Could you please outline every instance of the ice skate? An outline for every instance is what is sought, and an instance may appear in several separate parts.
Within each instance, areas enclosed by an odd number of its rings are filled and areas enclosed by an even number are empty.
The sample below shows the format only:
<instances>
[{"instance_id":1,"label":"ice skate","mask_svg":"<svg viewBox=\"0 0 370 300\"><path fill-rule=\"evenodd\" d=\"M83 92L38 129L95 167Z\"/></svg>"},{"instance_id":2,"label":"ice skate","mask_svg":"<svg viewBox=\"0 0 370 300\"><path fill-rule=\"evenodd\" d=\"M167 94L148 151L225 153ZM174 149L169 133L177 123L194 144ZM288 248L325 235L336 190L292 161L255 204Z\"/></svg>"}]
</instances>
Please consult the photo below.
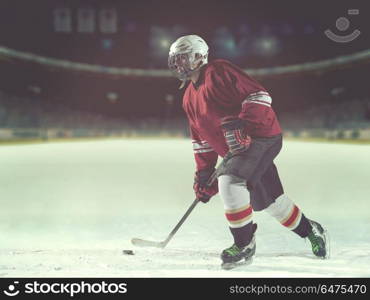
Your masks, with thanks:
<instances>
[{"instance_id":1,"label":"ice skate","mask_svg":"<svg viewBox=\"0 0 370 300\"><path fill-rule=\"evenodd\" d=\"M324 259L330 258L329 257L330 253L329 240L328 234L326 230L318 223L314 221L310 220L309 221L312 227L312 231L311 232L308 236L309 241L311 242L312 250L313 254L318 257Z\"/></svg>"},{"instance_id":2,"label":"ice skate","mask_svg":"<svg viewBox=\"0 0 370 300\"><path fill-rule=\"evenodd\" d=\"M224 250L223 251L221 255L222 263L221 267L226 270L228 270L236 267L242 265L244 265L252 263L253 257L255 253L256 247L255 238L253 237L250 243L247 245L243 247L239 247L235 244L234 244L230 247Z\"/></svg>"}]
</instances>

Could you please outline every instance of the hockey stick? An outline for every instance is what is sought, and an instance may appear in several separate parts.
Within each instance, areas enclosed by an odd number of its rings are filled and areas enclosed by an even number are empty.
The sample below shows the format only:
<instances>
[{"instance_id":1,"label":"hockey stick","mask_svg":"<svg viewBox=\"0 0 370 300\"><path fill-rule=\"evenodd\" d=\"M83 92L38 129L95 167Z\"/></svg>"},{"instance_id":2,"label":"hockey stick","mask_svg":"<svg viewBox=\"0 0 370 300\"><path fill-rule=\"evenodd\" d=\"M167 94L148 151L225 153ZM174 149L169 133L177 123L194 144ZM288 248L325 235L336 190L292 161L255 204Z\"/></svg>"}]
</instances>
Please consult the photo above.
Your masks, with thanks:
<instances>
[{"instance_id":1,"label":"hockey stick","mask_svg":"<svg viewBox=\"0 0 370 300\"><path fill-rule=\"evenodd\" d=\"M199 202L200 201L196 198L187 210L181 219L170 233L167 238L163 241L159 242L146 240L137 238L133 238L131 241L132 244L136 246L146 247L150 247L165 248L166 246L176 233L196 206ZM214 181L217 177L217 170L215 170L212 174L207 183L208 186L212 185Z\"/></svg>"},{"instance_id":2,"label":"hockey stick","mask_svg":"<svg viewBox=\"0 0 370 300\"><path fill-rule=\"evenodd\" d=\"M173 237L181 226L185 221L192 211L196 206L199 202L199 200L195 199L191 205L181 219L174 228L168 236L164 241L158 242L140 239L138 238L134 238L131 240L132 244L136 246L147 247L151 247L164 248L169 242Z\"/></svg>"}]
</instances>

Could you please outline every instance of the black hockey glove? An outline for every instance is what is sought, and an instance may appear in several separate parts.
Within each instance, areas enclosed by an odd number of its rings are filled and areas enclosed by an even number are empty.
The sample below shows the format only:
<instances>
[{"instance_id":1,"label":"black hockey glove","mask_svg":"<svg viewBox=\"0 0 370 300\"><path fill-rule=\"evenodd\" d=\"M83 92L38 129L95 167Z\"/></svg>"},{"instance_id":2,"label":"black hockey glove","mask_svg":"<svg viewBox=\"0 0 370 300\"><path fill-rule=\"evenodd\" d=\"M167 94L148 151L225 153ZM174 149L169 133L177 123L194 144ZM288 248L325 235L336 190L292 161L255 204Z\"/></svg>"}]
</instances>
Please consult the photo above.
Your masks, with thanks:
<instances>
[{"instance_id":1,"label":"black hockey glove","mask_svg":"<svg viewBox=\"0 0 370 300\"><path fill-rule=\"evenodd\" d=\"M209 181L211 177L215 170L215 168L209 168L211 169L206 169L198 171L195 174L194 183L193 188L196 195L196 198L200 201L204 203L207 203L210 199L213 196L218 193L218 184L217 177L210 185Z\"/></svg>"}]
</instances>

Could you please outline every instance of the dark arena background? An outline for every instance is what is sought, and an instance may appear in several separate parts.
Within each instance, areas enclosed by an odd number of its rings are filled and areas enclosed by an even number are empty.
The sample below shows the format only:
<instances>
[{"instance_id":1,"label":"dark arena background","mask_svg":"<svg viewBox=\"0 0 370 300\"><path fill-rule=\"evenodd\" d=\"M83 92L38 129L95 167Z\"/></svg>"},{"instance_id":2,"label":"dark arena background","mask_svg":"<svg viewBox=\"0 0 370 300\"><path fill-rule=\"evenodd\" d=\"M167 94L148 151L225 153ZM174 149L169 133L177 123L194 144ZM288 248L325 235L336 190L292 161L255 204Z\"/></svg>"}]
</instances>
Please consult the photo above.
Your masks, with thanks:
<instances>
[{"instance_id":1,"label":"dark arena background","mask_svg":"<svg viewBox=\"0 0 370 300\"><path fill-rule=\"evenodd\" d=\"M123 277L370 277L370 186L370 62L369 9L360 1L117 1L110 0L9 1L0 1L0 228L2 235L0 254L0 277L48 276L53 277L100 276ZM325 261L314 258L308 244L297 238L262 212L255 215L258 226L258 249L253 264L227 272L220 268L219 252L231 242L219 195L206 205L199 205L166 249L135 248L129 241L136 236L162 241L193 200L194 161L187 121L182 108L183 90L179 90L180 82L171 76L167 66L169 47L179 36L196 33L206 40L210 48L210 59L224 58L239 66L265 86L272 96L272 105L284 130L284 147L276 161L286 191L309 216L313 215L328 228L331 238L331 258ZM122 249L133 249L135 255L122 255Z\"/></svg>"}]
</instances>

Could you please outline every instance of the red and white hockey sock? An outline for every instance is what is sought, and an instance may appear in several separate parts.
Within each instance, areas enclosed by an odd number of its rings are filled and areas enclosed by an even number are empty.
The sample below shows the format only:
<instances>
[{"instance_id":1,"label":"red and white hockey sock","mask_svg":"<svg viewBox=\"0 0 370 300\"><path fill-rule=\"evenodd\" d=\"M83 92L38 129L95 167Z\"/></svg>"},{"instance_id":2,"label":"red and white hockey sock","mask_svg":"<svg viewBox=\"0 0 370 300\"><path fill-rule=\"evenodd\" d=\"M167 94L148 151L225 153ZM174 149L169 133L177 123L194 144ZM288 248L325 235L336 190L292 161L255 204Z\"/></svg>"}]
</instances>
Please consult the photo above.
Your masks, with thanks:
<instances>
[{"instance_id":1,"label":"red and white hockey sock","mask_svg":"<svg viewBox=\"0 0 370 300\"><path fill-rule=\"evenodd\" d=\"M293 231L302 237L306 237L309 233L311 229L311 225L309 223L307 219L299 208L295 205L293 201L284 194L276 199L274 203L272 203L269 207L264 210L275 218L284 226L289 229Z\"/></svg>"},{"instance_id":2,"label":"red and white hockey sock","mask_svg":"<svg viewBox=\"0 0 370 300\"><path fill-rule=\"evenodd\" d=\"M248 203L248 205L241 207L237 209L229 210L225 209L225 215L231 228L238 228L242 227L248 223L252 221L253 210L251 206Z\"/></svg>"},{"instance_id":3,"label":"red and white hockey sock","mask_svg":"<svg viewBox=\"0 0 370 300\"><path fill-rule=\"evenodd\" d=\"M234 237L234 242L239 246L244 246L241 244L248 244L252 237L251 230L253 210L250 204L250 195L246 185L245 180L231 175L223 175L218 178L219 192L224 205L226 219L227 219L230 229Z\"/></svg>"}]
</instances>

